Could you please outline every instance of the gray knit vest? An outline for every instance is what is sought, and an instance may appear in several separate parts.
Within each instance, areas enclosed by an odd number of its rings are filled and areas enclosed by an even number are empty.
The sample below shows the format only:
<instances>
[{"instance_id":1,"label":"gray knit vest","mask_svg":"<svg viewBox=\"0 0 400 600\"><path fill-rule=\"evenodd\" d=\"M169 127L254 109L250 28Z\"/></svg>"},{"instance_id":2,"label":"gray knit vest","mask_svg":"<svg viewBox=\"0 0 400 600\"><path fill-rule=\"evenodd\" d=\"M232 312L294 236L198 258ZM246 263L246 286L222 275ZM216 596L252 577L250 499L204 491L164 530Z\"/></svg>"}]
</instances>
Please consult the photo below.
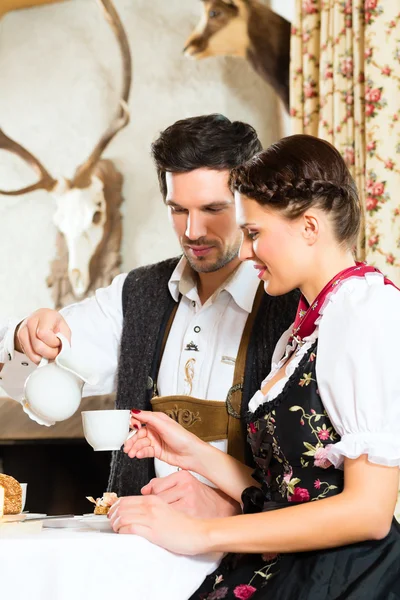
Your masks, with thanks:
<instances>
[{"instance_id":1,"label":"gray knit vest","mask_svg":"<svg viewBox=\"0 0 400 600\"><path fill-rule=\"evenodd\" d=\"M120 349L116 406L119 409L133 409L151 410L152 389L150 389L149 378L156 380L161 353L162 342L168 319L176 303L169 292L168 282L180 258L174 258L155 264L135 269L129 273L123 287L122 298L124 318ZM242 414L247 411L249 401L257 390L270 369L272 354L278 339L294 320L299 295L297 291L276 298L264 294L253 328L247 355L242 402ZM120 496L140 494L140 490L155 475L153 459L131 459L121 451L113 453L108 489L115 492ZM247 450L247 460L251 465L251 455Z\"/></svg>"}]
</instances>

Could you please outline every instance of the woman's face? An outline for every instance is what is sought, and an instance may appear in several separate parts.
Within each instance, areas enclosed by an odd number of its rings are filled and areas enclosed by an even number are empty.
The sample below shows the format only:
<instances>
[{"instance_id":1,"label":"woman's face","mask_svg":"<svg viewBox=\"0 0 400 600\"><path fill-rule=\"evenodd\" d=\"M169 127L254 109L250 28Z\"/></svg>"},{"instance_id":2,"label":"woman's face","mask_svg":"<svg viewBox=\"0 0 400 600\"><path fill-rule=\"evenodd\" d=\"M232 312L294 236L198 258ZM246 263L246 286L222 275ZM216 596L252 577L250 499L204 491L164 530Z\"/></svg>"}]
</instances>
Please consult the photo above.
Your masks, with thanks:
<instances>
[{"instance_id":1,"label":"woman's face","mask_svg":"<svg viewBox=\"0 0 400 600\"><path fill-rule=\"evenodd\" d=\"M286 219L280 212L270 208L259 205L256 201L236 193L235 197L237 222L243 233L243 238L239 256L242 261L247 260L253 261L258 274L259 278L265 282L265 291L272 296L281 295L301 286L307 278L312 264L312 257L315 251L312 232L307 232L307 223L304 216L294 220Z\"/></svg>"}]
</instances>

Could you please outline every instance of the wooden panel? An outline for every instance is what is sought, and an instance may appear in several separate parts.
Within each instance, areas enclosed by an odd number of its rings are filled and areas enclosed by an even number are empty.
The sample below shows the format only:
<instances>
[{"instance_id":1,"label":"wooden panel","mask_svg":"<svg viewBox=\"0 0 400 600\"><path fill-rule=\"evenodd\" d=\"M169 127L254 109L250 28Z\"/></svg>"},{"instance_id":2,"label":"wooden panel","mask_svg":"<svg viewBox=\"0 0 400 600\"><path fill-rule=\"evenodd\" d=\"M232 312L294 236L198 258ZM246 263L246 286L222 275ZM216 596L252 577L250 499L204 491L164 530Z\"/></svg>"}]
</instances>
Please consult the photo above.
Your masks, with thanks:
<instances>
[{"instance_id":1,"label":"wooden panel","mask_svg":"<svg viewBox=\"0 0 400 600\"><path fill-rule=\"evenodd\" d=\"M63 1L65 0L0 0L0 17L6 13L10 11L20 9L34 7L39 5L50 4Z\"/></svg>"},{"instance_id":2,"label":"wooden panel","mask_svg":"<svg viewBox=\"0 0 400 600\"><path fill-rule=\"evenodd\" d=\"M20 404L15 401L5 397L0 398L0 442L16 440L76 439L83 439L83 432L81 418L81 411L86 410L113 409L115 404L115 395L104 395L84 398L78 411L69 419L65 421L57 423L51 427L42 426L33 421L24 413Z\"/></svg>"}]
</instances>

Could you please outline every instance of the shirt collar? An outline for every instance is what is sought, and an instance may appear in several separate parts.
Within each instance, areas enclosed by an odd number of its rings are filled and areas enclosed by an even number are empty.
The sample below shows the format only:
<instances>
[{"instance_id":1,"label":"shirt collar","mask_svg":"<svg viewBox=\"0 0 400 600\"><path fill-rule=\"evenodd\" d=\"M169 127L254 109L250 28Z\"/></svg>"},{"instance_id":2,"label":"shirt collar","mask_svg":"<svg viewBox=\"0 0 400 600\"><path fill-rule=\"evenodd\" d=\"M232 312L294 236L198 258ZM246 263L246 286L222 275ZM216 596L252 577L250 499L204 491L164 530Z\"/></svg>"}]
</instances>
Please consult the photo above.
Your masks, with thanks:
<instances>
[{"instance_id":1,"label":"shirt collar","mask_svg":"<svg viewBox=\"0 0 400 600\"><path fill-rule=\"evenodd\" d=\"M210 300L214 301L222 291L227 291L239 307L243 310L249 313L251 312L255 296L259 283L256 273L253 267L253 263L247 261L240 264L234 272L215 293ZM180 293L192 300L197 296L197 286L193 271L185 257L182 257L171 276L168 284L169 290L174 300L178 302Z\"/></svg>"}]
</instances>

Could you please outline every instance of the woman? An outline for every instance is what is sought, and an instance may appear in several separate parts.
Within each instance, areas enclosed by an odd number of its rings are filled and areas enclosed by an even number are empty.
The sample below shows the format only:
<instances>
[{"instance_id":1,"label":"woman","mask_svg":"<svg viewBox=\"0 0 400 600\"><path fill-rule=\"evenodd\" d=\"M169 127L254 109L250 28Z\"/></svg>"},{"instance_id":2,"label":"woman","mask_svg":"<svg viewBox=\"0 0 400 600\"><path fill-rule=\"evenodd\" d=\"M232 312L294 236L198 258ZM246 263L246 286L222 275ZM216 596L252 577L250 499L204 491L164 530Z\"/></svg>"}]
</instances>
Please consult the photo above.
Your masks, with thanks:
<instances>
[{"instance_id":1,"label":"woman","mask_svg":"<svg viewBox=\"0 0 400 600\"><path fill-rule=\"evenodd\" d=\"M122 499L110 510L114 530L138 534L177 553L229 552L216 572L209 576L192 598L214 600L221 598L270 598L283 600L400 599L400 532L392 517L398 489L400 457L400 384L397 347L400 336L400 291L373 268L355 263L352 252L360 227L360 206L355 185L339 153L328 143L310 136L300 135L285 138L232 173L231 183L236 195L238 221L244 233L240 259L253 261L268 294L279 295L299 287L302 295L296 322L277 344L271 372L249 404L247 431L256 466L255 472L196 438L163 414L137 412L138 434L126 443L125 450L132 458L156 457L176 466L198 472L242 504L244 515L216 520L191 519L155 497Z\"/></svg>"}]
</instances>

